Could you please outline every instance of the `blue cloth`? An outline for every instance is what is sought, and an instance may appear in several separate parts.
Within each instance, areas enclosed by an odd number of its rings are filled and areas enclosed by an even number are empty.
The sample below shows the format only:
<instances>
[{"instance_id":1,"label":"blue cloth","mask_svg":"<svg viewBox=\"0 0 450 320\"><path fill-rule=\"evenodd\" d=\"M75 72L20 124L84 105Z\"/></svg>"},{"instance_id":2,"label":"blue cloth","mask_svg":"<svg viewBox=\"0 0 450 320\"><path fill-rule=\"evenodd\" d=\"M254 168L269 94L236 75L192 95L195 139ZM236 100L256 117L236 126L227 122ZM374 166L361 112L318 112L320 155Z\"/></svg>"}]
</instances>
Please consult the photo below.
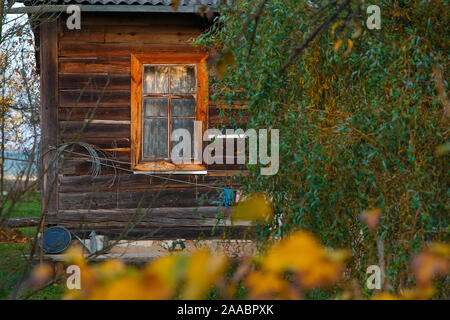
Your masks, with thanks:
<instances>
[{"instance_id":1,"label":"blue cloth","mask_svg":"<svg viewBox=\"0 0 450 320\"><path fill-rule=\"evenodd\" d=\"M223 192L223 196L222 205L226 207L231 206L233 201L234 193L235 192L231 189L224 189Z\"/></svg>"}]
</instances>

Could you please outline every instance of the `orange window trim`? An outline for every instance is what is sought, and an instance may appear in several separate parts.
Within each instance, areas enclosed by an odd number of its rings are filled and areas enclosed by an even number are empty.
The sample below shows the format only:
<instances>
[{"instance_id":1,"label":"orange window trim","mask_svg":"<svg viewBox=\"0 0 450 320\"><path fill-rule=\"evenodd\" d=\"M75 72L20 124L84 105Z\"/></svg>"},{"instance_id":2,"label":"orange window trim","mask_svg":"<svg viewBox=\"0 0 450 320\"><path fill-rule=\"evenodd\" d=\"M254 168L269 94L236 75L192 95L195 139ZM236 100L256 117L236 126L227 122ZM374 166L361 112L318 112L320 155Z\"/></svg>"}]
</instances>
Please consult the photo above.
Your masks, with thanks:
<instances>
[{"instance_id":1,"label":"orange window trim","mask_svg":"<svg viewBox=\"0 0 450 320\"><path fill-rule=\"evenodd\" d=\"M208 78L206 62L208 55L205 53L174 53L172 54L132 54L131 57L131 164L131 169L137 171L154 171L195 170L205 170L206 166L202 164L184 164L178 165L165 161L150 161L142 162L140 158L141 145L142 125L142 69L144 64L196 64L197 68L197 80L198 86L196 112L196 120L202 122L203 134L207 127L208 97Z\"/></svg>"}]
</instances>

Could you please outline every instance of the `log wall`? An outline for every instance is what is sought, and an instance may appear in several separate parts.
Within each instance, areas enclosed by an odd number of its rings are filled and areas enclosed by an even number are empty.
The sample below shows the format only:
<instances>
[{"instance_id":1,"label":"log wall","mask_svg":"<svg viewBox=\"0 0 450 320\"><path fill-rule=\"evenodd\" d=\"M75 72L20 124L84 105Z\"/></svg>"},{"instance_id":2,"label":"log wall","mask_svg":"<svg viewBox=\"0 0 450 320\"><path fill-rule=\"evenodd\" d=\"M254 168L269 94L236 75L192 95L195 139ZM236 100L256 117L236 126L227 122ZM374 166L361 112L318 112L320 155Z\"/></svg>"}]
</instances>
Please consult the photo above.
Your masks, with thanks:
<instances>
[{"instance_id":1,"label":"log wall","mask_svg":"<svg viewBox=\"0 0 450 320\"><path fill-rule=\"evenodd\" d=\"M118 13L92 14L82 13L80 30L67 30L64 16L58 20L57 59L58 78L57 83L58 100L57 109L58 143L80 141L95 145L109 158L121 162L109 167L102 166L100 175L94 178L90 171L92 165L79 155L66 154L59 170L57 192L57 214L47 219L47 225L62 225L75 230L94 230L117 234L128 224L132 212L139 208L158 208L158 215L137 224L133 233L152 238L168 237L173 238L184 237L195 238L201 235L209 237L223 233L230 225L227 219L228 211L218 214L223 220L212 218L213 212L221 203L222 191L209 186L233 186L229 176L237 174L242 167L235 165L209 165L207 175L157 175L178 181L168 181L162 178L130 173L130 100L131 92L130 55L134 53L189 52L199 50L190 45L189 41L198 36L207 25L199 16L191 14L140 14ZM219 109L211 103L208 110L208 124L209 128L227 126L226 121L219 122ZM229 234L242 237L244 225L235 227ZM164 208L171 212L177 212L178 219L165 219ZM74 152L87 153L77 147ZM216 228L222 232L211 233ZM201 213L194 208L203 208Z\"/></svg>"}]
</instances>

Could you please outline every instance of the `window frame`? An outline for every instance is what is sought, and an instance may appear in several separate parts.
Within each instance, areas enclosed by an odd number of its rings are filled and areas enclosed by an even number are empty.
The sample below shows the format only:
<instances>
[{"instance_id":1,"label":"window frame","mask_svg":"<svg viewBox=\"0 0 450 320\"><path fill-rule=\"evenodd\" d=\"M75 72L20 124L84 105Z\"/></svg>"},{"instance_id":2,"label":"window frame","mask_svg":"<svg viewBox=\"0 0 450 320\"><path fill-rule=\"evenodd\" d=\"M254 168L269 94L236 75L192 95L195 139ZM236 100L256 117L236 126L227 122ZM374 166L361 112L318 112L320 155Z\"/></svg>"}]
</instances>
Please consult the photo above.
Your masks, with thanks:
<instances>
[{"instance_id":1,"label":"window frame","mask_svg":"<svg viewBox=\"0 0 450 320\"><path fill-rule=\"evenodd\" d=\"M200 139L202 144L202 138L207 126L208 100L208 79L206 61L208 55L205 53L175 53L171 54L131 54L131 142L131 169L135 171L167 172L180 171L203 171L207 169L203 163L199 164L181 164L177 165L165 160L143 160L141 156L143 145L143 117L142 113L143 107L143 79L144 65L159 64L163 64L196 65L197 83L197 92L195 120L202 122L202 131Z\"/></svg>"}]
</instances>

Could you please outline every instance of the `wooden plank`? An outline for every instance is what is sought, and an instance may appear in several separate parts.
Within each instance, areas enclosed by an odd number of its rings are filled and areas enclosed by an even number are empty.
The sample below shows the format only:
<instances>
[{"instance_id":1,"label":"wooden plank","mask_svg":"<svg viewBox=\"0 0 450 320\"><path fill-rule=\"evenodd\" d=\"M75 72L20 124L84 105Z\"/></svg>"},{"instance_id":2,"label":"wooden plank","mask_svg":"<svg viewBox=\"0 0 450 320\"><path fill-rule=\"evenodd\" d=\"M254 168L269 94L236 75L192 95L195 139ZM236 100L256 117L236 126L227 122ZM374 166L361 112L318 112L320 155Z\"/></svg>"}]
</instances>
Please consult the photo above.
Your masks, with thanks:
<instances>
[{"instance_id":1,"label":"wooden plank","mask_svg":"<svg viewBox=\"0 0 450 320\"><path fill-rule=\"evenodd\" d=\"M60 72L65 73L101 73L130 74L130 62L127 60L99 59L88 59L84 60L80 59L59 59L59 68Z\"/></svg>"},{"instance_id":2,"label":"wooden plank","mask_svg":"<svg viewBox=\"0 0 450 320\"><path fill-rule=\"evenodd\" d=\"M60 41L70 41L79 43L81 45L84 43L105 43L105 30L104 26L98 25L94 28L87 28L83 22L83 27L77 31L77 29L71 30L67 29L64 25L61 29L60 36Z\"/></svg>"},{"instance_id":3,"label":"wooden plank","mask_svg":"<svg viewBox=\"0 0 450 320\"><path fill-rule=\"evenodd\" d=\"M84 138L109 138L113 139L128 138L130 137L130 124L101 124L93 123L95 124L87 123L87 124L83 121L59 121L59 129L62 137L66 139L71 138L77 136Z\"/></svg>"},{"instance_id":4,"label":"wooden plank","mask_svg":"<svg viewBox=\"0 0 450 320\"><path fill-rule=\"evenodd\" d=\"M76 159L70 158L72 159L65 159L64 164L60 171L60 174L70 176L87 175L91 173L92 163L87 161L83 158ZM117 171L119 171L119 168L130 169L130 166L126 164L120 164L116 163L117 169L105 166L101 166L101 174L117 174ZM129 162L129 158L124 159L119 157L115 160L120 160L124 161ZM122 174L126 172L120 171Z\"/></svg>"},{"instance_id":5,"label":"wooden plank","mask_svg":"<svg viewBox=\"0 0 450 320\"><path fill-rule=\"evenodd\" d=\"M90 188L100 191L118 191L122 192L126 191L160 189L163 187L168 189L189 187L190 185L185 183L207 185L214 186L218 186L218 179L214 177L202 175L201 176L191 175L155 175L159 177L140 174L125 174L121 172L115 174L103 174L94 178L90 175L70 176L61 176L59 180L60 184L59 188L59 192L63 193L80 192L84 192ZM178 181L166 181L165 178L173 179ZM234 183L230 182L225 185L229 187ZM192 185L193 189L196 186Z\"/></svg>"},{"instance_id":6,"label":"wooden plank","mask_svg":"<svg viewBox=\"0 0 450 320\"><path fill-rule=\"evenodd\" d=\"M69 108L61 107L58 108L58 117L60 121L81 121L86 119L101 120L131 120L131 112L130 107L124 106L125 107L101 108L93 108L73 107Z\"/></svg>"},{"instance_id":7,"label":"wooden plank","mask_svg":"<svg viewBox=\"0 0 450 320\"><path fill-rule=\"evenodd\" d=\"M6 226L9 228L18 228L33 227L38 225L40 220L40 218L34 217L21 217L19 218L9 218L7 221Z\"/></svg>"},{"instance_id":8,"label":"wooden plank","mask_svg":"<svg viewBox=\"0 0 450 320\"><path fill-rule=\"evenodd\" d=\"M59 94L60 102L60 107L84 107L82 108L91 107L121 107L130 107L130 91L126 90L89 91L75 90L60 90Z\"/></svg>"},{"instance_id":9,"label":"wooden plank","mask_svg":"<svg viewBox=\"0 0 450 320\"><path fill-rule=\"evenodd\" d=\"M130 192L110 192L78 193L59 193L59 206L61 210L76 209L101 209L124 208L136 208L140 207L144 208L151 207L174 207L178 206L191 207L209 205L216 205L218 201L218 195L216 190L212 190L208 188L202 188L193 188L179 189L181 188L162 190L154 190Z\"/></svg>"},{"instance_id":10,"label":"wooden plank","mask_svg":"<svg viewBox=\"0 0 450 320\"><path fill-rule=\"evenodd\" d=\"M66 90L81 89L90 91L95 90L130 90L131 86L131 78L129 74L94 74L72 73L63 73L59 72L59 90Z\"/></svg>"},{"instance_id":11,"label":"wooden plank","mask_svg":"<svg viewBox=\"0 0 450 320\"><path fill-rule=\"evenodd\" d=\"M225 232L229 235L237 230L241 231L237 238L242 238L245 232L249 230L250 223L244 221L231 223L230 218L231 208L207 207L175 207L171 208L155 208L148 210L68 210L62 211L57 215L52 215L46 220L47 225L60 225L77 232L90 231L94 230L99 234L115 234L114 238L118 236L122 230L131 228L131 223L135 224L126 238L138 238L143 236L147 238L186 238L195 239L202 236L209 238L221 238Z\"/></svg>"},{"instance_id":12,"label":"wooden plank","mask_svg":"<svg viewBox=\"0 0 450 320\"><path fill-rule=\"evenodd\" d=\"M203 52L201 49L193 47L192 45L182 44L172 44L169 46L164 46L160 44L133 44L119 43L97 44L84 44L81 46L75 42L61 42L59 48L59 53L60 57L75 58L97 58L106 59L129 58L131 53L146 54L174 54L186 52L196 52L200 53Z\"/></svg>"},{"instance_id":13,"label":"wooden plank","mask_svg":"<svg viewBox=\"0 0 450 320\"><path fill-rule=\"evenodd\" d=\"M56 162L54 161L55 153L48 148L58 146L58 129L57 125L58 121L57 114L58 116L58 84L57 80L58 74L58 57L57 20L51 19L40 25L40 72L41 89L40 93L41 103L41 139L42 169L45 174L43 178L42 197L42 211L50 213L57 212L58 208L57 190L55 166Z\"/></svg>"},{"instance_id":14,"label":"wooden plank","mask_svg":"<svg viewBox=\"0 0 450 320\"><path fill-rule=\"evenodd\" d=\"M197 37L201 34L201 29L197 28L172 26L168 24L163 26L154 26L150 28L143 26L109 26L105 28L105 43L116 43L139 44L152 44L159 45L164 44L168 45L175 44L186 44L191 40Z\"/></svg>"},{"instance_id":15,"label":"wooden plank","mask_svg":"<svg viewBox=\"0 0 450 320\"><path fill-rule=\"evenodd\" d=\"M225 224L230 224L229 218L231 211L231 207L205 207L181 207L159 208L127 210L122 209L114 210L65 210L61 211L56 215L49 216L49 223L57 219L60 222L65 221L72 224L88 222L92 224L118 223L137 222L147 223L146 227L165 227L206 225L213 226L219 223L218 218ZM248 225L248 223L236 222L239 225Z\"/></svg>"}]
</instances>

